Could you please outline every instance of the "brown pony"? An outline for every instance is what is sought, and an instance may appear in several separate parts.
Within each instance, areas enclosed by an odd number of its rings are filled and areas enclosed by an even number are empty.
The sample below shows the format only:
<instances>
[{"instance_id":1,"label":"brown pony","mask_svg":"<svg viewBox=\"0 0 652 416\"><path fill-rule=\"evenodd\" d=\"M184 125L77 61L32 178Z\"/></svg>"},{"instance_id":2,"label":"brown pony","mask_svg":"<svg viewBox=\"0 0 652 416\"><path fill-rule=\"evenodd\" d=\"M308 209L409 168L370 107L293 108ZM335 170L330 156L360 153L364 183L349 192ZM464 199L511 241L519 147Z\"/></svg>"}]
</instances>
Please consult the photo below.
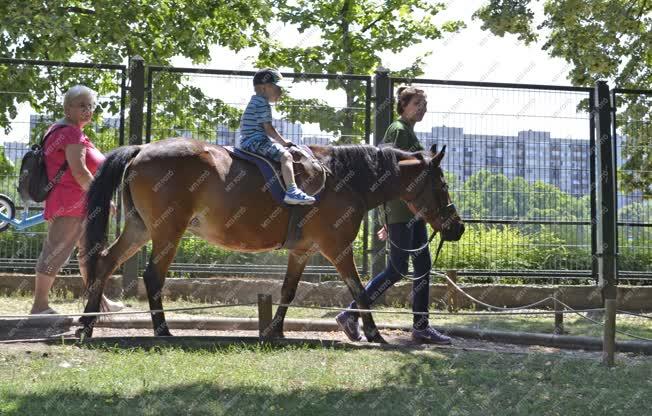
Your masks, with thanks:
<instances>
[{"instance_id":1,"label":"brown pony","mask_svg":"<svg viewBox=\"0 0 652 416\"><path fill-rule=\"evenodd\" d=\"M222 147L191 139L174 138L139 146L124 146L110 152L95 177L88 194L87 219L88 274L89 296L85 312L97 312L106 280L120 264L135 254L143 245L152 240L151 256L143 276L151 311L163 309L161 295L165 277L183 234L187 230L213 244L238 251L261 252L279 248L285 242L290 210L280 206L266 189L263 177L253 164L234 158ZM430 152L412 153L389 147L380 148L366 145L311 146L312 151L329 173L319 203L307 208L302 221L302 237L289 253L288 265L282 289L281 304L288 304L293 300L299 281L309 256L318 250L333 263L360 308L368 309L370 305L354 263L352 245L364 216L369 210L393 199L403 199L414 213L420 215L446 240L458 240L464 231L464 226L451 202L440 164L445 150L437 153L434 145ZM124 228L118 239L107 248L107 228L111 199L118 187L123 189L123 203L126 214ZM370 313L362 313L365 335L370 342L384 342ZM151 314L155 335L171 336L163 312ZM282 337L286 307L278 307L270 337ZM78 333L91 336L95 317L84 316L79 320L83 326Z\"/></svg>"}]
</instances>

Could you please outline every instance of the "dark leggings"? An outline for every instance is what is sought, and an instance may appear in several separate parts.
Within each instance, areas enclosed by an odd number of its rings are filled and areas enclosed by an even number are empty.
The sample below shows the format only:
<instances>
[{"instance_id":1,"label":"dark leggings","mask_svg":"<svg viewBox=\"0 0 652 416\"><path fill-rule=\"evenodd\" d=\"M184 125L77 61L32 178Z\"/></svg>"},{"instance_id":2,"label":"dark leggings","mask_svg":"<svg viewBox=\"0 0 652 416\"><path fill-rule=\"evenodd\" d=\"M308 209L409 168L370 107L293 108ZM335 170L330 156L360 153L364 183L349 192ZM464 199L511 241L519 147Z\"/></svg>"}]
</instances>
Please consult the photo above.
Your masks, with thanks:
<instances>
[{"instance_id":1,"label":"dark leggings","mask_svg":"<svg viewBox=\"0 0 652 416\"><path fill-rule=\"evenodd\" d=\"M408 253L390 245L390 258L385 269L371 280L364 290L372 303L390 287L400 280L403 275L407 274L408 268L408 261L411 254L413 259L413 277L425 276L417 280L413 280L412 299L413 312L428 312L429 300L429 271L431 267L431 259L428 247L416 253ZM401 248L408 249L418 248L427 242L427 229L424 221L420 220L412 223L398 223L389 225L389 233L392 241ZM425 329L428 325L428 315L414 315L414 329ZM356 303L352 302L349 308L357 308Z\"/></svg>"}]
</instances>

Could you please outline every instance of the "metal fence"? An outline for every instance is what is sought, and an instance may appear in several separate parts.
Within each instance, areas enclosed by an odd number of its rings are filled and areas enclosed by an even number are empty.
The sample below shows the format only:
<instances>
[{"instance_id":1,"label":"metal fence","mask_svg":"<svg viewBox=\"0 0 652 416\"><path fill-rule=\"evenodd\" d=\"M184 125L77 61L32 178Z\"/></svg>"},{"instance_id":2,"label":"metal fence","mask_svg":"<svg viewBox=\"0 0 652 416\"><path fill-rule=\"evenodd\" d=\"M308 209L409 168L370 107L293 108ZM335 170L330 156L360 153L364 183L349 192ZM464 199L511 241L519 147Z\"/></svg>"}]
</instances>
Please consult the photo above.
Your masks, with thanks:
<instances>
[{"instance_id":1,"label":"metal fence","mask_svg":"<svg viewBox=\"0 0 652 416\"><path fill-rule=\"evenodd\" d=\"M441 260L441 267L459 269L462 275L488 278L591 278L591 181L592 171L591 144L595 137L589 110L592 88L537 85L391 78L391 94L395 95L398 85L408 84L424 90L428 98L428 109L423 121L415 125L415 131L425 148L434 143L447 146L447 154L442 163L447 174L452 198L469 228L462 241L447 244Z\"/></svg>"},{"instance_id":2,"label":"metal fence","mask_svg":"<svg viewBox=\"0 0 652 416\"><path fill-rule=\"evenodd\" d=\"M619 186L617 194L618 218L618 265L622 278L632 274L649 276L652 272L652 202L651 195L652 169L649 164L652 157L652 90L639 90L615 88L611 92L612 116L612 133L616 143L616 163L619 168L618 175L626 182L632 183L634 190ZM647 180L647 198L643 196L643 189Z\"/></svg>"},{"instance_id":3,"label":"metal fence","mask_svg":"<svg viewBox=\"0 0 652 416\"><path fill-rule=\"evenodd\" d=\"M389 84L381 93L394 98L399 85L410 85L424 90L428 98L428 110L423 120L415 126L415 132L426 149L433 143L447 146L447 155L443 163L454 201L463 218L470 226L462 241L448 244L440 260L440 267L457 269L459 274L475 281L517 280L588 281L597 280L600 251L597 247L596 194L600 178L596 179L595 152L596 134L595 117L598 111L593 88L421 79L393 78L383 81L384 73L378 73L376 84ZM652 211L639 192L618 192L619 277L631 282L652 279L650 229L652 225ZM614 163L621 175L627 159L635 152L632 145L649 152L650 143L630 136L650 138L650 91L614 89L612 93L613 138L619 148L626 139L630 143L629 154L615 153ZM630 94L625 106L618 107L618 94ZM386 124L397 115L386 106ZM641 176L651 177L649 172L636 172ZM616 115L619 107L628 116Z\"/></svg>"},{"instance_id":4,"label":"metal fence","mask_svg":"<svg viewBox=\"0 0 652 416\"><path fill-rule=\"evenodd\" d=\"M449 146L444 165L454 200L469 227L462 241L448 244L437 267L457 268L460 275L475 281L503 279L530 279L592 281L596 278L598 258L596 217L595 112L594 90L590 88L397 78L379 72L376 77L349 75L283 73L294 83L287 97L274 107L274 126L290 140L307 144L378 143L383 134L372 135L372 119L378 132L382 132L396 115L391 108L398 85L409 84L424 89L428 97L428 113L414 130L425 148L434 143ZM12 76L27 71L49 70L42 75L53 84L49 108L56 108L66 87L81 82L93 87L100 80L105 80L102 88L112 93L100 95L101 113L89 132L104 151L125 143L125 104L129 93L129 143L138 144L176 136L190 137L224 145L237 145L239 117L253 92L251 78L255 72L149 66L135 58L129 71L123 66L13 60L0 60ZM245 254L220 250L190 235L183 238L172 272L241 275L284 275L286 253ZM652 278L651 208L639 192L618 193L620 279L638 280ZM621 175L634 173L649 177L649 172L627 170L626 160L636 153L637 136L650 138L650 91L613 89L612 98L613 136L618 147L614 161ZM32 268L40 251L44 226L20 233L13 231L0 234L0 269ZM367 220L354 247L361 273L372 272L372 264L382 268L384 247L374 237L372 250L367 246L372 233ZM53 115L32 114L32 119L14 123L29 123L28 134L5 142L5 156L18 161L29 139L37 137L39 129L57 118ZM336 274L333 267L317 256L306 269L306 275L315 277ZM125 266L133 276L143 271L148 250L146 246L137 258ZM5 175L1 190L15 199L15 175ZM24 91L12 91L5 86L0 92L6 106L8 97L19 100Z\"/></svg>"},{"instance_id":5,"label":"metal fence","mask_svg":"<svg viewBox=\"0 0 652 416\"><path fill-rule=\"evenodd\" d=\"M239 119L253 93L252 78L256 71L240 71L148 66L146 70L146 85L145 131L144 142L148 142L178 136L194 138L216 144L236 146L239 142ZM292 83L283 99L273 107L273 124L284 137L298 144L312 144L369 143L371 110L371 76L297 73L282 73ZM286 250L263 253L239 253L217 248L188 233L182 240L175 260L170 268L173 272L268 276L283 276L287 261ZM310 278L337 274L333 266L317 253L311 259L304 273ZM367 274L367 221L365 221L355 251L359 272ZM149 247L145 247L140 254L139 267L145 268ZM179 100L179 91L189 91L188 99Z\"/></svg>"}]
</instances>

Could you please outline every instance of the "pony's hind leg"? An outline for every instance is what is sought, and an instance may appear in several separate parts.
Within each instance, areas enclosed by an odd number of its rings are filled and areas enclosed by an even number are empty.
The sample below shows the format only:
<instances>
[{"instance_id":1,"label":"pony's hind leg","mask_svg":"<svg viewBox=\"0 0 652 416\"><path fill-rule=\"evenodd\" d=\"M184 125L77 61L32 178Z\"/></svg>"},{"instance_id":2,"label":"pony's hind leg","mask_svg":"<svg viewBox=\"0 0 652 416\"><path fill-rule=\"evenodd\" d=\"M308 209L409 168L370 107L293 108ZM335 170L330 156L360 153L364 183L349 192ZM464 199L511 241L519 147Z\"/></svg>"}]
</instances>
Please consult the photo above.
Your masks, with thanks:
<instances>
[{"instance_id":1,"label":"pony's hind leg","mask_svg":"<svg viewBox=\"0 0 652 416\"><path fill-rule=\"evenodd\" d=\"M152 252L146 269L143 276L149 302L150 310L162 310L162 290L168 269L176 254L177 249L185 228L177 231L173 227L163 230L161 226L152 237ZM165 317L163 312L151 313L154 332L155 336L171 336Z\"/></svg>"},{"instance_id":2,"label":"pony's hind leg","mask_svg":"<svg viewBox=\"0 0 652 416\"><path fill-rule=\"evenodd\" d=\"M88 272L95 273L94 279L89 279L93 282L87 289L88 300L84 312L86 313L99 312L101 299L106 281L119 266L134 255L149 239L149 233L141 218L136 215L132 216L128 216L123 230L117 240L103 253L99 253L96 266L94 271L90 270ZM85 316L79 319L83 327L78 333L88 337L92 336L93 326L97 318L93 316ZM86 254L92 256L92 249ZM88 281L90 276L86 276L86 281Z\"/></svg>"},{"instance_id":3,"label":"pony's hind leg","mask_svg":"<svg viewBox=\"0 0 652 416\"><path fill-rule=\"evenodd\" d=\"M281 304L287 305L291 303L295 296L299 281L304 270L308 259L313 252L307 251L290 251L288 258L288 264L284 281L281 291ZM288 306L279 306L276 311L268 337L273 338L283 338L283 325Z\"/></svg>"},{"instance_id":4,"label":"pony's hind leg","mask_svg":"<svg viewBox=\"0 0 652 416\"><path fill-rule=\"evenodd\" d=\"M370 309L371 302L360 280L354 261L351 247L348 248L322 251L323 254L331 261L338 271L341 277L349 289L351 294L359 309ZM363 329L366 337L369 342L386 343L378 330L370 312L360 312L363 323Z\"/></svg>"}]
</instances>

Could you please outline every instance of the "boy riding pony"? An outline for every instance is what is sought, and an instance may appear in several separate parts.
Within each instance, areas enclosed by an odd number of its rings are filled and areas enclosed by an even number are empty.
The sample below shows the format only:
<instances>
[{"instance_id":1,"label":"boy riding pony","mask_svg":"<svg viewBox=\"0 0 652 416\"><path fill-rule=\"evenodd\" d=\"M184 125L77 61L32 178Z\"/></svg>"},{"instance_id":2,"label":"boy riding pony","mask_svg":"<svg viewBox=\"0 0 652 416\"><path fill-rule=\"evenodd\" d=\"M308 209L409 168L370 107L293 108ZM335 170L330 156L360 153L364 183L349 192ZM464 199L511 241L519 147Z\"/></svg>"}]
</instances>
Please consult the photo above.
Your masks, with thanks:
<instances>
[{"instance_id":1,"label":"boy riding pony","mask_svg":"<svg viewBox=\"0 0 652 416\"><path fill-rule=\"evenodd\" d=\"M292 155L288 149L293 143L283 138L273 126L270 102L277 102L283 91L279 83L283 78L277 69L266 68L258 71L254 76L253 81L255 93L251 98L241 118L241 136L240 149L257 154L274 161L280 162L282 175L286 185L286 194L284 198L285 203L293 205L309 205L314 203L315 199L298 188L295 182Z\"/></svg>"}]
</instances>

